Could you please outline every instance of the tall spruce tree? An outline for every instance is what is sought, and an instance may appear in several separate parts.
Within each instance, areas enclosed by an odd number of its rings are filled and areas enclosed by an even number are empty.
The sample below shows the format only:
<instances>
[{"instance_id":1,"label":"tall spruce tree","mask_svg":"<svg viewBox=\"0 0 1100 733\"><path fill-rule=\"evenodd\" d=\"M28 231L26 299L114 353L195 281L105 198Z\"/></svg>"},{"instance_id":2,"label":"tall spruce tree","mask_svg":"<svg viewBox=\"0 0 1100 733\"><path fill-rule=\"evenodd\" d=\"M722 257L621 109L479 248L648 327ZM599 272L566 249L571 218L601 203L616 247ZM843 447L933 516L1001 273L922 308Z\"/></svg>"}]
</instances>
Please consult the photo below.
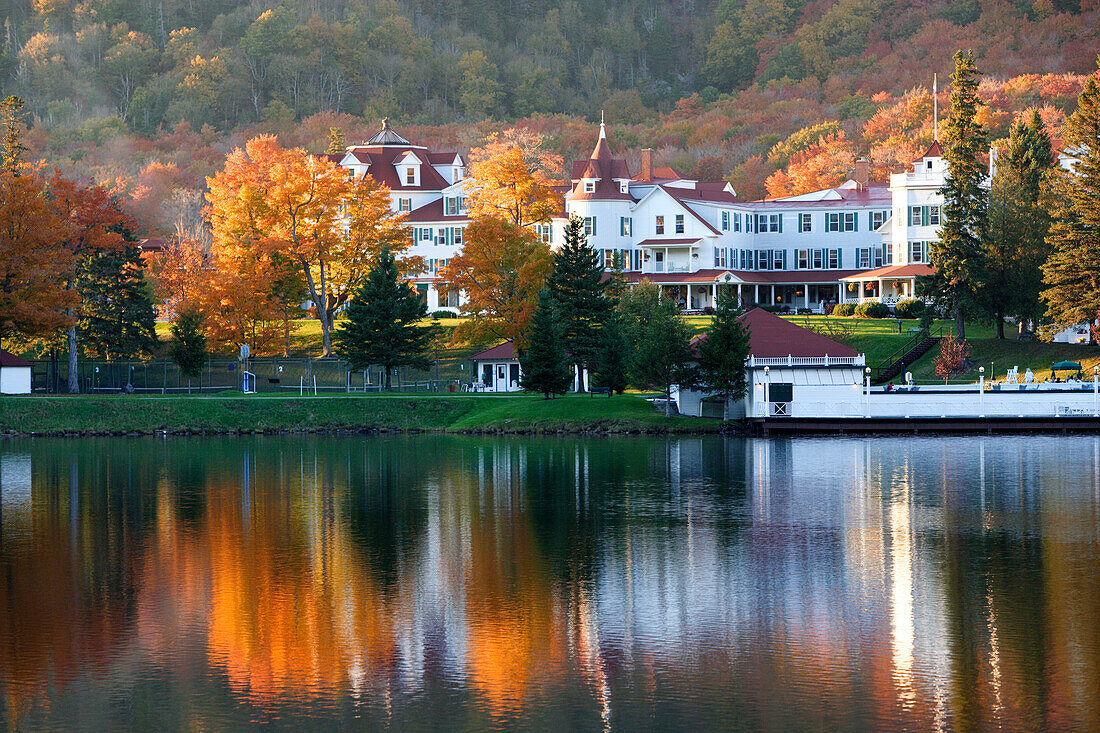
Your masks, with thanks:
<instances>
[{"instance_id":1,"label":"tall spruce tree","mask_svg":"<svg viewBox=\"0 0 1100 733\"><path fill-rule=\"evenodd\" d=\"M638 388L660 390L666 397L665 415L671 416L671 386L689 387L695 382L695 372L692 365L693 355L690 341L692 334L690 327L679 317L676 305L670 298L661 298L658 286L645 280L630 291L624 294L619 304L631 352L630 381Z\"/></svg>"},{"instance_id":2,"label":"tall spruce tree","mask_svg":"<svg viewBox=\"0 0 1100 733\"><path fill-rule=\"evenodd\" d=\"M1093 342L1100 341L1100 330L1095 323L1100 317L1100 69L1087 80L1079 97L1077 110L1067 119L1063 132L1064 149L1077 158L1070 171L1058 170L1053 178L1052 193L1052 222L1047 240L1053 252L1043 269L1046 287L1041 296L1048 306L1047 312L1057 329L1076 324L1090 323Z\"/></svg>"},{"instance_id":3,"label":"tall spruce tree","mask_svg":"<svg viewBox=\"0 0 1100 733\"><path fill-rule=\"evenodd\" d=\"M188 389L190 393L190 380L201 376L201 372L207 360L207 343L203 327L203 316L198 310L187 310L180 313L170 329L173 339L169 347L169 355L179 368L180 374L189 379Z\"/></svg>"},{"instance_id":4,"label":"tall spruce tree","mask_svg":"<svg viewBox=\"0 0 1100 733\"><path fill-rule=\"evenodd\" d=\"M613 310L606 319L600 332L600 350L595 370L592 376L594 386L607 390L609 397L616 393L622 394L627 386L630 352L621 316Z\"/></svg>"},{"instance_id":5,"label":"tall spruce tree","mask_svg":"<svg viewBox=\"0 0 1100 733\"><path fill-rule=\"evenodd\" d=\"M364 282L356 292L347 309L347 319L337 330L335 340L338 351L348 362L351 370L363 370L373 365L384 367L385 390L391 390L393 369L404 365L425 371L432 363L427 351L439 331L437 324L421 326L416 323L426 315L426 305L417 293L401 275L394 256L388 249L383 249L373 264Z\"/></svg>"},{"instance_id":6,"label":"tall spruce tree","mask_svg":"<svg viewBox=\"0 0 1100 733\"><path fill-rule=\"evenodd\" d=\"M556 318L557 311L549 291L545 289L540 293L537 307L532 317L527 349L523 353L520 358L521 368L521 385L525 390L544 394L544 399L549 399L558 394L563 394L568 390L572 377L566 355L562 347L561 328Z\"/></svg>"},{"instance_id":7,"label":"tall spruce tree","mask_svg":"<svg viewBox=\"0 0 1100 733\"><path fill-rule=\"evenodd\" d=\"M596 367L600 351L600 330L611 308L603 278L603 264L599 255L588 243L582 218L573 216L566 225L563 245L553 258L553 268L547 282L547 287L561 332L562 346L580 375Z\"/></svg>"},{"instance_id":8,"label":"tall spruce tree","mask_svg":"<svg viewBox=\"0 0 1100 733\"><path fill-rule=\"evenodd\" d=\"M1042 198L1042 185L1052 168L1053 155L1050 141L1036 110L1026 120L1023 116L1013 125L1004 155L999 156L996 174L990 184L987 225L983 244L985 268L980 298L984 310L994 321L998 338L1004 338L1005 316L1012 316L1018 321L1020 333L1028 321L1037 321L1043 310L1039 297L1042 286L1042 267L1051 253L1046 241L1050 218Z\"/></svg>"},{"instance_id":9,"label":"tall spruce tree","mask_svg":"<svg viewBox=\"0 0 1100 733\"><path fill-rule=\"evenodd\" d=\"M980 73L975 65L972 51L958 51L955 55L955 70L952 76L951 111L944 127L944 157L949 165L946 180L941 192L944 197L943 217L938 240L931 244L928 256L936 272L920 281L922 290L936 299L943 309L955 317L958 337L965 338L965 319L979 307L978 295L983 275L982 243L987 223L987 191L983 185L987 172L978 157L988 150L988 136L976 116L982 104L977 93Z\"/></svg>"},{"instance_id":10,"label":"tall spruce tree","mask_svg":"<svg viewBox=\"0 0 1100 733\"><path fill-rule=\"evenodd\" d=\"M713 323L698 344L698 379L701 386L723 397L723 419L728 419L728 406L730 401L742 398L748 387L745 363L751 350L750 335L741 318L742 314L731 295L724 295L719 298Z\"/></svg>"},{"instance_id":11,"label":"tall spruce tree","mask_svg":"<svg viewBox=\"0 0 1100 733\"><path fill-rule=\"evenodd\" d=\"M83 346L87 351L107 359L138 358L151 355L157 346L154 299L150 283L146 280L140 250L136 245L128 244L120 248L101 250L88 254L77 277L77 287L82 303L78 328Z\"/></svg>"}]
</instances>

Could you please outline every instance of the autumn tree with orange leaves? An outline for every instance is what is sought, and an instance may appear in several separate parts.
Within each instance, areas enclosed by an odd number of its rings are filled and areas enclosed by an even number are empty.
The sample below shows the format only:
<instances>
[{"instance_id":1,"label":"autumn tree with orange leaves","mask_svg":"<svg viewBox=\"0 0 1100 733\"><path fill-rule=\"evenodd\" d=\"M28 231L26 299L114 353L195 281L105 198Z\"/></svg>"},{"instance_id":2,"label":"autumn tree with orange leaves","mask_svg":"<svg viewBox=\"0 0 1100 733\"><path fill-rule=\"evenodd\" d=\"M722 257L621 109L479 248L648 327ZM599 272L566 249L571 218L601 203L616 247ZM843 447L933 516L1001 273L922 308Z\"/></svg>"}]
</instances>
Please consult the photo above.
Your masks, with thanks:
<instances>
[{"instance_id":1,"label":"autumn tree with orange leaves","mask_svg":"<svg viewBox=\"0 0 1100 733\"><path fill-rule=\"evenodd\" d=\"M845 181L855 161L856 155L853 146L846 138L843 129L823 137L804 151L793 154L786 169L774 173L767 178L766 185L769 196L773 198L792 196L837 186Z\"/></svg>"},{"instance_id":2,"label":"autumn tree with orange leaves","mask_svg":"<svg viewBox=\"0 0 1100 733\"><path fill-rule=\"evenodd\" d=\"M493 339L511 340L521 352L525 347L531 318L537 306L538 296L551 270L552 258L549 247L532 230L493 216L474 220L465 230L463 251L452 259L441 275L443 292L465 293L466 301L459 310L471 317L454 329L453 341L483 342Z\"/></svg>"},{"instance_id":3,"label":"autumn tree with orange leaves","mask_svg":"<svg viewBox=\"0 0 1100 733\"><path fill-rule=\"evenodd\" d=\"M399 229L401 216L391 213L387 188L368 178L358 181L349 180L345 171L326 158L315 157L300 149L283 149L273 136L259 136L229 154L224 169L208 180L214 263L219 272L245 272L252 294L238 307L277 307L276 283L285 275L280 266L286 260L300 270L322 332L323 356L332 356L331 331L335 310L345 302L364 277L372 257L385 246L398 254L412 243ZM416 263L402 263L416 270Z\"/></svg>"},{"instance_id":4,"label":"autumn tree with orange leaves","mask_svg":"<svg viewBox=\"0 0 1100 733\"><path fill-rule=\"evenodd\" d=\"M76 293L65 286L72 273L73 255L62 245L71 235L72 225L57 206L50 195L48 182L40 171L21 163L0 170L0 345L6 346L13 341L52 336L72 322L71 308L76 304Z\"/></svg>"},{"instance_id":5,"label":"autumn tree with orange leaves","mask_svg":"<svg viewBox=\"0 0 1100 733\"><path fill-rule=\"evenodd\" d=\"M525 130L512 128L501 133L491 133L483 147L471 149L469 175L465 182L467 210L471 218L496 217L520 226L525 226L547 221L561 209L561 197L553 188L562 171L562 158L545 150L543 136Z\"/></svg>"},{"instance_id":6,"label":"autumn tree with orange leaves","mask_svg":"<svg viewBox=\"0 0 1100 733\"><path fill-rule=\"evenodd\" d=\"M68 310L69 321L66 331L68 351L68 392L79 393L79 376L78 363L80 350L77 319L81 318L80 275L87 271L92 259L101 254L115 255L133 244L127 242L123 232L131 228L132 221L122 210L116 196L102 186L84 184L55 173L50 182L50 193L56 208L69 218L68 236L62 244L73 266L64 281L64 286L75 294L73 307Z\"/></svg>"}]
</instances>

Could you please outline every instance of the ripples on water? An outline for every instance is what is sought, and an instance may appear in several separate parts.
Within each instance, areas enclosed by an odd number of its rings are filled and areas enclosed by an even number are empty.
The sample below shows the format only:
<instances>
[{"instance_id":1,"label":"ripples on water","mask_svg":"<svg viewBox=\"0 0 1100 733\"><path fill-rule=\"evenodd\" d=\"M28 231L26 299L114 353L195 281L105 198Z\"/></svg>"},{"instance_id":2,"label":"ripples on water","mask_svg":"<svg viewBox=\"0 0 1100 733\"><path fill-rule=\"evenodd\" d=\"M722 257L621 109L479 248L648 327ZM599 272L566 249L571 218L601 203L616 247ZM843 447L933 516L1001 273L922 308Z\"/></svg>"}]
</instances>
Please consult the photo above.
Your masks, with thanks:
<instances>
[{"instance_id":1,"label":"ripples on water","mask_svg":"<svg viewBox=\"0 0 1100 733\"><path fill-rule=\"evenodd\" d=\"M266 722L297 729L343 725L405 729L937 729L1100 730L1100 437L735 440L719 439L507 439L434 437L18 441L0 443L0 703L6 728L235 728Z\"/></svg>"}]
</instances>

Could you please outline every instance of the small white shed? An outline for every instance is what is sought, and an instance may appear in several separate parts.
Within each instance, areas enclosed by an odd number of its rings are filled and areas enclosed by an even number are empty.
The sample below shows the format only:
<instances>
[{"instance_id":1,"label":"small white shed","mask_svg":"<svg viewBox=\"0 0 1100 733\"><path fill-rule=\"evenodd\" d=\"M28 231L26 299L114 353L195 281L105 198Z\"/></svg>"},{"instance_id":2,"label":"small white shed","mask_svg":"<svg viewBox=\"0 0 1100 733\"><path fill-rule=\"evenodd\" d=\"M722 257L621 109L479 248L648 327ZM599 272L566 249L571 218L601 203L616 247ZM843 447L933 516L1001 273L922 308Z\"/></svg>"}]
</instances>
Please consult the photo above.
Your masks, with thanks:
<instances>
[{"instance_id":1,"label":"small white shed","mask_svg":"<svg viewBox=\"0 0 1100 733\"><path fill-rule=\"evenodd\" d=\"M31 394L31 363L5 350L0 350L0 394Z\"/></svg>"},{"instance_id":2,"label":"small white shed","mask_svg":"<svg viewBox=\"0 0 1100 733\"><path fill-rule=\"evenodd\" d=\"M521 367L514 345L510 340L494 347L478 353L470 357L474 364L474 381L470 386L476 391L499 392L515 392L520 390Z\"/></svg>"}]
</instances>

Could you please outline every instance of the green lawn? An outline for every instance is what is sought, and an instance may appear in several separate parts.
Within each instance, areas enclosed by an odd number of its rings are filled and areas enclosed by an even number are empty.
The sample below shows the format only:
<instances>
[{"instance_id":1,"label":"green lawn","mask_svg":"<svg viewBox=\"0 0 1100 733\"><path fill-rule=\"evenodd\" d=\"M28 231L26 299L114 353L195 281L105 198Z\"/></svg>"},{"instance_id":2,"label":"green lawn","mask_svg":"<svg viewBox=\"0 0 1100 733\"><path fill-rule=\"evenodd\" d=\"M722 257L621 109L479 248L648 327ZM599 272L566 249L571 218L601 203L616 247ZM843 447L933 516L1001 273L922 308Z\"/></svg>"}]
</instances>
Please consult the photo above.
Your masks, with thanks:
<instances>
[{"instance_id":1,"label":"green lawn","mask_svg":"<svg viewBox=\"0 0 1100 733\"><path fill-rule=\"evenodd\" d=\"M975 368L956 379L973 381L978 378L978 368L984 366L987 379L995 374L994 381L1003 381L1008 368L1018 365L1021 382L1027 368L1031 368L1036 377L1044 380L1050 377L1050 364L1065 360L1075 361L1082 364L1085 379L1091 381L1093 366L1100 366L1100 346L1093 346L1020 341L1011 338L1002 340L991 338L968 338L971 348L971 358ZM934 371L933 361L939 350L934 348L909 368L917 381L937 381ZM1061 378L1070 377L1070 372L1059 372Z\"/></svg>"},{"instance_id":2,"label":"green lawn","mask_svg":"<svg viewBox=\"0 0 1100 733\"><path fill-rule=\"evenodd\" d=\"M140 396L6 397L0 400L0 431L10 433L150 433L157 430L203 432L340 430L352 429L537 432L574 431L651 432L702 432L718 430L718 420L678 417L668 419L640 397L571 395L550 400L528 395L502 396L448 395L444 396L406 395L315 397L279 397L228 395L199 397L180 396L168 397Z\"/></svg>"}]
</instances>

